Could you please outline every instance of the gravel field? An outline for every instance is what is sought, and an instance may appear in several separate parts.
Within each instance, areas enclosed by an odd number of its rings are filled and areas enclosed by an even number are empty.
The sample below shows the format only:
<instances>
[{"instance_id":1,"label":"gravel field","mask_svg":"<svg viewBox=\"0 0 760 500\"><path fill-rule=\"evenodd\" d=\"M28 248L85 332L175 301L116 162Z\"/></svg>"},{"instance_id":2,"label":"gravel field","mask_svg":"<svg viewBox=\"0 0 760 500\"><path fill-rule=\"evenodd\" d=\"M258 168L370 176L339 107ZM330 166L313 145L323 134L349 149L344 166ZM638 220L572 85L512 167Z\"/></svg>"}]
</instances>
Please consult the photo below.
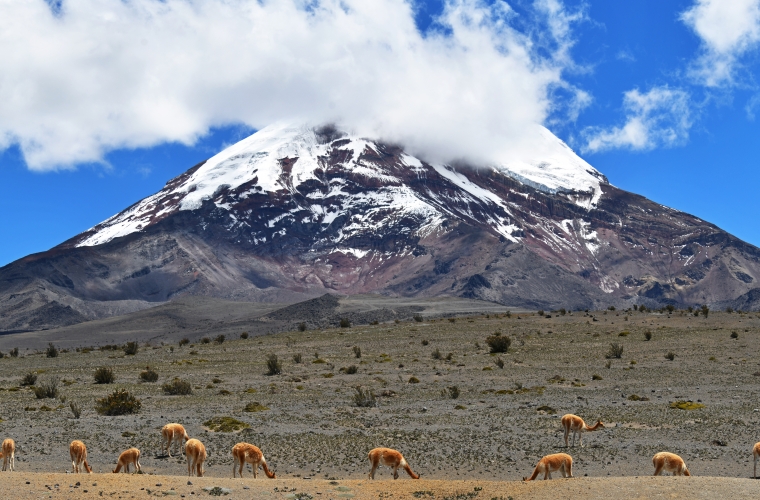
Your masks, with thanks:
<instances>
[{"instance_id":1,"label":"gravel field","mask_svg":"<svg viewBox=\"0 0 760 500\"><path fill-rule=\"evenodd\" d=\"M17 469L13 481L26 474L70 471L68 443L79 438L87 444L90 463L98 474L112 470L119 452L133 445L141 449L144 473L179 476L187 473L183 457L166 458L159 454L160 428L167 422L180 422L208 447L208 479L231 477L231 446L242 440L259 446L279 480L302 478L298 484L327 484L331 481L364 480L368 471L367 451L381 445L399 449L423 480L516 481L530 474L540 456L567 450L573 457L576 477L646 476L652 473L651 455L664 450L682 455L693 475L749 478L752 474L752 445L760 439L759 314L710 313L708 318L678 311L672 314L609 311L542 314L498 314L291 332L214 342L215 332L207 330L189 339L190 345L141 345L136 355L126 355L122 349L70 350L52 358L22 348L19 357L0 358L0 438L12 437L17 443ZM601 418L606 428L585 435L585 448L564 449L559 419L565 413L577 413L590 424ZM125 388L142 401L137 415L101 416L94 411L96 401L118 388ZM20 379L29 372L37 372L37 387L50 380L58 380L59 397L40 400ZM490 355L486 338L497 332L512 339L508 353ZM192 395L166 396L161 386L177 377L190 382ZM229 417L248 426L233 432L218 432L209 428L214 417ZM377 407L357 407L354 401L357 385L375 395ZM98 367L112 368L115 384L95 384L93 374ZM267 355L276 354L282 365L282 374L267 376ZM158 383L141 382L138 375L149 366L159 373ZM691 401L705 407L689 410L670 408L674 401ZM611 343L623 346L621 358L606 359ZM381 467L377 478L389 485L390 470ZM69 406L72 401L82 408L81 418L75 419ZM404 473L395 485L414 483ZM553 481L557 484L588 484L584 482Z\"/></svg>"}]
</instances>

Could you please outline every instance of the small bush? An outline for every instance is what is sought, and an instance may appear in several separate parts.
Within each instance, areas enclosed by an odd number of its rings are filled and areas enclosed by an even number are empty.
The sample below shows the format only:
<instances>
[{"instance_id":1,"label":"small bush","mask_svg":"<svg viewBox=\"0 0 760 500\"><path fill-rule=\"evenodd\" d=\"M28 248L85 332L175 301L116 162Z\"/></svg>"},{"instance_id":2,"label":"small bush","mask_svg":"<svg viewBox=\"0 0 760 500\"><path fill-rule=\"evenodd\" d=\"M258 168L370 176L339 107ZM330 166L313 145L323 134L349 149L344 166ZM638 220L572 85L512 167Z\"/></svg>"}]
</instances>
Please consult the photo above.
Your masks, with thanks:
<instances>
[{"instance_id":1,"label":"small bush","mask_svg":"<svg viewBox=\"0 0 760 500\"><path fill-rule=\"evenodd\" d=\"M413 376L409 378L408 383L412 384L416 384L420 382L420 381L417 377Z\"/></svg>"},{"instance_id":2,"label":"small bush","mask_svg":"<svg viewBox=\"0 0 760 500\"><path fill-rule=\"evenodd\" d=\"M450 386L444 391L446 391L446 395L451 399L457 399L460 395L460 391L458 387L456 386Z\"/></svg>"},{"instance_id":3,"label":"small bush","mask_svg":"<svg viewBox=\"0 0 760 500\"><path fill-rule=\"evenodd\" d=\"M374 393L369 389L364 389L360 386L355 388L356 393L352 397L353 403L358 407L374 407L378 406Z\"/></svg>"},{"instance_id":4,"label":"small bush","mask_svg":"<svg viewBox=\"0 0 760 500\"><path fill-rule=\"evenodd\" d=\"M268 411L270 408L261 404L258 402L253 402L247 404L244 409L245 412L255 412Z\"/></svg>"},{"instance_id":5,"label":"small bush","mask_svg":"<svg viewBox=\"0 0 760 500\"><path fill-rule=\"evenodd\" d=\"M240 334L240 338L244 340L249 338L249 336L248 332L243 332Z\"/></svg>"},{"instance_id":6,"label":"small bush","mask_svg":"<svg viewBox=\"0 0 760 500\"><path fill-rule=\"evenodd\" d=\"M673 361L675 357L675 354L672 352L668 352L665 356L664 355L665 359L670 360L668 361Z\"/></svg>"},{"instance_id":7,"label":"small bush","mask_svg":"<svg viewBox=\"0 0 760 500\"><path fill-rule=\"evenodd\" d=\"M211 342L210 338L206 337L204 337L201 339L201 343L204 344L210 344Z\"/></svg>"},{"instance_id":8,"label":"small bush","mask_svg":"<svg viewBox=\"0 0 760 500\"><path fill-rule=\"evenodd\" d=\"M116 389L113 393L106 397L96 401L96 411L102 415L113 416L139 413L141 406L141 402L135 396L125 389Z\"/></svg>"},{"instance_id":9,"label":"small bush","mask_svg":"<svg viewBox=\"0 0 760 500\"><path fill-rule=\"evenodd\" d=\"M628 331L621 331L618 335L618 336L623 337L625 337L629 335L631 333Z\"/></svg>"},{"instance_id":10,"label":"small bush","mask_svg":"<svg viewBox=\"0 0 760 500\"><path fill-rule=\"evenodd\" d=\"M709 307L706 305L702 305L701 307L701 311L704 317L707 318L709 313Z\"/></svg>"},{"instance_id":11,"label":"small bush","mask_svg":"<svg viewBox=\"0 0 760 500\"><path fill-rule=\"evenodd\" d=\"M511 344L511 340L509 337L503 336L498 332L486 338L486 343L490 349L490 353L507 353L509 348Z\"/></svg>"},{"instance_id":12,"label":"small bush","mask_svg":"<svg viewBox=\"0 0 760 500\"><path fill-rule=\"evenodd\" d=\"M94 374L94 379L96 384L112 384L115 380L115 376L111 368L101 367L97 368Z\"/></svg>"},{"instance_id":13,"label":"small bush","mask_svg":"<svg viewBox=\"0 0 760 500\"><path fill-rule=\"evenodd\" d=\"M678 400L680 401L670 402L670 408L675 409L687 410L687 411L700 409L705 407L702 403L697 403L690 401L686 401Z\"/></svg>"},{"instance_id":14,"label":"small bush","mask_svg":"<svg viewBox=\"0 0 760 500\"><path fill-rule=\"evenodd\" d=\"M298 329L301 333L302 332L306 331L307 327L306 323L303 322L298 325Z\"/></svg>"},{"instance_id":15,"label":"small bush","mask_svg":"<svg viewBox=\"0 0 760 500\"><path fill-rule=\"evenodd\" d=\"M652 338L652 333L649 331L648 331L644 334L646 342L647 341L650 341Z\"/></svg>"},{"instance_id":16,"label":"small bush","mask_svg":"<svg viewBox=\"0 0 760 500\"><path fill-rule=\"evenodd\" d=\"M675 310L675 306L671 304L669 304L665 306L665 307L668 312L669 313L673 313Z\"/></svg>"},{"instance_id":17,"label":"small bush","mask_svg":"<svg viewBox=\"0 0 760 500\"><path fill-rule=\"evenodd\" d=\"M58 379L51 377L43 382L38 386L33 386L32 389L37 399L41 399L50 398L50 399L57 398L59 394L58 385Z\"/></svg>"},{"instance_id":18,"label":"small bush","mask_svg":"<svg viewBox=\"0 0 760 500\"><path fill-rule=\"evenodd\" d=\"M71 401L73 402L70 402L69 406L75 419L79 419L81 415L82 411L81 407L78 403Z\"/></svg>"},{"instance_id":19,"label":"small bush","mask_svg":"<svg viewBox=\"0 0 760 500\"><path fill-rule=\"evenodd\" d=\"M357 346L353 346L353 351L356 358L361 358L361 351L360 347Z\"/></svg>"},{"instance_id":20,"label":"small bush","mask_svg":"<svg viewBox=\"0 0 760 500\"><path fill-rule=\"evenodd\" d=\"M19 354L19 350L18 347L14 347L9 353L11 357L17 358Z\"/></svg>"},{"instance_id":21,"label":"small bush","mask_svg":"<svg viewBox=\"0 0 760 500\"><path fill-rule=\"evenodd\" d=\"M59 350L52 344L54 343L49 343L48 347L46 350L46 357L49 358L54 358L58 356L59 354Z\"/></svg>"},{"instance_id":22,"label":"small bush","mask_svg":"<svg viewBox=\"0 0 760 500\"><path fill-rule=\"evenodd\" d=\"M138 343L136 342L127 342L123 348L125 355L136 355L139 349Z\"/></svg>"},{"instance_id":23,"label":"small bush","mask_svg":"<svg viewBox=\"0 0 760 500\"><path fill-rule=\"evenodd\" d=\"M282 370L282 365L278 358L276 354L272 353L267 356L266 362L267 368L267 375L271 376L281 374Z\"/></svg>"},{"instance_id":24,"label":"small bush","mask_svg":"<svg viewBox=\"0 0 760 500\"><path fill-rule=\"evenodd\" d=\"M417 314L413 316L414 321L419 322L423 322L423 318L424 319L421 315Z\"/></svg>"},{"instance_id":25,"label":"small bush","mask_svg":"<svg viewBox=\"0 0 760 500\"><path fill-rule=\"evenodd\" d=\"M35 372L27 372L22 378L20 384L22 386L34 386L37 380L38 376Z\"/></svg>"},{"instance_id":26,"label":"small bush","mask_svg":"<svg viewBox=\"0 0 760 500\"><path fill-rule=\"evenodd\" d=\"M498 357L495 363L501 369L503 369L505 365L505 364L501 357Z\"/></svg>"},{"instance_id":27,"label":"small bush","mask_svg":"<svg viewBox=\"0 0 760 500\"><path fill-rule=\"evenodd\" d=\"M142 371L139 375L140 380L144 382L148 382L150 383L155 382L159 379L159 374L148 366L147 365L146 370Z\"/></svg>"},{"instance_id":28,"label":"small bush","mask_svg":"<svg viewBox=\"0 0 760 500\"><path fill-rule=\"evenodd\" d=\"M217 336L216 336L214 340L215 343L218 344L223 344L225 340L225 335L221 334Z\"/></svg>"},{"instance_id":29,"label":"small bush","mask_svg":"<svg viewBox=\"0 0 760 500\"><path fill-rule=\"evenodd\" d=\"M202 424L214 432L223 432L227 433L232 432L236 432L250 427L250 425L246 423L230 417L215 417Z\"/></svg>"},{"instance_id":30,"label":"small bush","mask_svg":"<svg viewBox=\"0 0 760 500\"><path fill-rule=\"evenodd\" d=\"M186 381L179 378L175 378L170 382L163 384L162 387L163 392L168 395L188 395L192 394L192 387L190 383Z\"/></svg>"},{"instance_id":31,"label":"small bush","mask_svg":"<svg viewBox=\"0 0 760 500\"><path fill-rule=\"evenodd\" d=\"M738 339L738 333L734 331L730 334L730 338L734 339Z\"/></svg>"},{"instance_id":32,"label":"small bush","mask_svg":"<svg viewBox=\"0 0 760 500\"><path fill-rule=\"evenodd\" d=\"M544 310L538 310L537 313L540 316L544 316L545 313Z\"/></svg>"},{"instance_id":33,"label":"small bush","mask_svg":"<svg viewBox=\"0 0 760 500\"><path fill-rule=\"evenodd\" d=\"M341 318L339 323L341 328L347 328L351 326L351 323L349 319L345 318Z\"/></svg>"},{"instance_id":34,"label":"small bush","mask_svg":"<svg viewBox=\"0 0 760 500\"><path fill-rule=\"evenodd\" d=\"M179 346L181 347L190 343L189 339L188 338L184 338L179 341Z\"/></svg>"},{"instance_id":35,"label":"small bush","mask_svg":"<svg viewBox=\"0 0 760 500\"><path fill-rule=\"evenodd\" d=\"M621 359L623 352L623 346L620 344L612 343L608 352L605 357L608 359L614 359L612 358Z\"/></svg>"},{"instance_id":36,"label":"small bush","mask_svg":"<svg viewBox=\"0 0 760 500\"><path fill-rule=\"evenodd\" d=\"M355 365L351 365L346 368L345 369L345 373L348 374L356 374L358 371L358 367Z\"/></svg>"},{"instance_id":37,"label":"small bush","mask_svg":"<svg viewBox=\"0 0 760 500\"><path fill-rule=\"evenodd\" d=\"M432 359L439 360L443 359L443 357L439 349L437 347L431 354Z\"/></svg>"},{"instance_id":38,"label":"small bush","mask_svg":"<svg viewBox=\"0 0 760 500\"><path fill-rule=\"evenodd\" d=\"M425 346L429 345L429 341L427 339L423 339L421 342L422 345Z\"/></svg>"},{"instance_id":39,"label":"small bush","mask_svg":"<svg viewBox=\"0 0 760 500\"><path fill-rule=\"evenodd\" d=\"M734 312L733 308L729 307L727 307L725 311L728 313L732 313Z\"/></svg>"},{"instance_id":40,"label":"small bush","mask_svg":"<svg viewBox=\"0 0 760 500\"><path fill-rule=\"evenodd\" d=\"M293 361L298 364L302 363L303 359L302 360L302 355L299 353L293 355Z\"/></svg>"},{"instance_id":41,"label":"small bush","mask_svg":"<svg viewBox=\"0 0 760 500\"><path fill-rule=\"evenodd\" d=\"M592 380L603 380L603 377L601 375L597 374L593 374L592 376Z\"/></svg>"}]
</instances>

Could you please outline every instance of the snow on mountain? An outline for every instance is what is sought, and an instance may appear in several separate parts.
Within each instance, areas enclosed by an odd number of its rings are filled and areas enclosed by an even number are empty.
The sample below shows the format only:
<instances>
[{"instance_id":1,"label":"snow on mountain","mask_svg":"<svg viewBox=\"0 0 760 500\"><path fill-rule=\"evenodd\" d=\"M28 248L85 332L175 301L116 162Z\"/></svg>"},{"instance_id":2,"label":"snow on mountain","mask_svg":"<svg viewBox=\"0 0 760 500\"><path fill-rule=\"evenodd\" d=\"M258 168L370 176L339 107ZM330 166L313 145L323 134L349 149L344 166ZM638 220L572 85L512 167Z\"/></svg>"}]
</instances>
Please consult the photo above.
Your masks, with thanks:
<instances>
[{"instance_id":1,"label":"snow on mountain","mask_svg":"<svg viewBox=\"0 0 760 500\"><path fill-rule=\"evenodd\" d=\"M312 180L317 180L326 156L335 148L335 141L320 140L318 131L309 126L280 123L267 127L213 156L193 172L169 182L164 189L87 231L76 246L95 246L141 230L177 211L199 209L204 201L211 200L221 208L230 209L229 202L222 201L219 195L226 191L237 192L237 201L257 193L297 192L299 187ZM602 194L600 185L606 178L578 156L565 144L544 127L537 126L535 140L502 162L496 162L490 168L539 190L553 194L562 192L573 202L585 208L595 206ZM413 213L428 219L428 226L432 228L441 217L441 207L434 207L384 166L361 158L364 153L377 153L377 142L345 134L339 134L339 150L350 153L341 164L351 174L370 178L385 186L371 192L351 194L345 198L343 210L355 205ZM429 165L441 175L460 188L463 196L474 202L498 206L509 215L509 205L497 194L472 183L464 175L445 165ZM341 214L337 211L326 213L318 198L342 195L340 183L333 182L329 193L311 192L306 197L314 201L311 212L325 224ZM518 228L505 218L491 217L490 223L495 231L514 241L512 234ZM424 176L425 160L404 153L402 163L409 172ZM363 216L371 220L371 210Z\"/></svg>"}]
</instances>

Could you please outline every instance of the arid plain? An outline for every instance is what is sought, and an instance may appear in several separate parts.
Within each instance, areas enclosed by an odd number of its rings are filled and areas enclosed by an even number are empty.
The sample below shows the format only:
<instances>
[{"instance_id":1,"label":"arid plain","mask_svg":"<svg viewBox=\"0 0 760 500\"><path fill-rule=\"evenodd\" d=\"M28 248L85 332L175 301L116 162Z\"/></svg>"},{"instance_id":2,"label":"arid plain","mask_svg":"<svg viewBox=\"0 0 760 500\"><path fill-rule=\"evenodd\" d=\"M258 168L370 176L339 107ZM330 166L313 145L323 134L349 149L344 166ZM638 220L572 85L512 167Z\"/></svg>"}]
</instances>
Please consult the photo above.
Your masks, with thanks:
<instances>
[{"instance_id":1,"label":"arid plain","mask_svg":"<svg viewBox=\"0 0 760 500\"><path fill-rule=\"evenodd\" d=\"M706 483L686 483L690 478L632 479L652 474L651 455L664 449L683 456L693 476L752 477L752 445L760 439L760 313L710 312L707 318L684 311L656 313L609 311L539 314L513 311L509 316L500 311L454 318L427 318L341 328L299 330L263 336L250 330L247 340L228 334L222 343L214 342L215 331L198 332L186 343L141 345L134 356L119 349L69 349L54 358L22 348L19 357L0 358L0 437L17 441L16 476L28 478L18 485L33 497L37 482L69 492L69 483L113 485L103 494L136 495L131 485L161 493L154 479L104 478L97 476L45 480L45 474L70 470L68 443L77 438L88 444L88 458L96 473L111 472L120 451L135 445L141 450L144 474L186 476L184 457L165 458L159 453L161 425L179 421L208 448L207 479L164 479L196 494L207 494L199 487L231 476L231 446L243 440L260 446L277 479L239 480L238 495L247 494L242 485L293 496L285 487L300 486L299 492L321 489L328 496L376 497L383 488L401 498L415 492L430 498L456 494L528 497L548 493L548 488L507 483L529 475L540 456L566 451L573 456L575 477L590 476L573 486L567 480L553 481L562 490L588 485L588 495L619 483L622 475L632 498L639 480L644 487L704 497L710 489ZM367 452L380 445L399 449L422 480L415 483L404 474L391 487L388 468L381 468L373 485L369 487ZM565 450L559 419L565 413L579 414L590 424L601 418L606 428L584 435L584 446ZM125 388L142 401L137 415L103 416L95 412L95 402L118 388ZM38 399L20 380L28 372L37 372L37 385L55 378L61 394L55 399ZM192 395L166 396L161 385L178 377L190 383ZM497 332L512 339L508 353L491 354L485 339ZM210 421L226 416L249 426L232 432L213 431ZM360 407L355 404L356 386L375 394L377 406ZM93 374L98 367L110 367L116 376L114 384L95 384ZM275 353L282 365L282 374L267 375L267 356ZM730 491L752 493L755 482L727 482ZM156 383L140 382L139 374L149 366L160 375ZM688 410L670 407L676 401L696 403L705 406ZM623 347L621 357L608 358L612 343ZM71 401L83 408L79 419L72 416ZM606 486L592 478L611 478ZM227 478L219 485L235 488Z\"/></svg>"}]
</instances>

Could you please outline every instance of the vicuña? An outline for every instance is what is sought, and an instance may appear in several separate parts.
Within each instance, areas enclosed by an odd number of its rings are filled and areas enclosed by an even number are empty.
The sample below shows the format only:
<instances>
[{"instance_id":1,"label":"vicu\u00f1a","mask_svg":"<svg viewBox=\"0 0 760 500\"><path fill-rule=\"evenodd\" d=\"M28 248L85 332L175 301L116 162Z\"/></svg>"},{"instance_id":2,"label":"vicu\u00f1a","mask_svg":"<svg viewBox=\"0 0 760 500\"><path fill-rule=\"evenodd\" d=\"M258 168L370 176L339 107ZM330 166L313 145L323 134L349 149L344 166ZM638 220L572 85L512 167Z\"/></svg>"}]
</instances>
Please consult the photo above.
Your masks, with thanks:
<instances>
[{"instance_id":1,"label":"vicu\u00f1a","mask_svg":"<svg viewBox=\"0 0 760 500\"><path fill-rule=\"evenodd\" d=\"M374 475L377 468L381 464L393 469L393 474L394 480L398 478L398 468L402 466L412 479L419 479L419 475L415 474L410 467L400 452L387 448L375 448L369 452L368 457L371 463L372 467L369 473L369 478L374 480Z\"/></svg>"},{"instance_id":2,"label":"vicu\u00f1a","mask_svg":"<svg viewBox=\"0 0 760 500\"><path fill-rule=\"evenodd\" d=\"M180 453L182 450L182 444L190 439L183 426L178 423L171 423L164 425L161 431L162 437L162 447L161 449L162 453L165 451L171 459L171 447L174 442L178 443L180 448Z\"/></svg>"},{"instance_id":3,"label":"vicu\u00f1a","mask_svg":"<svg viewBox=\"0 0 760 500\"><path fill-rule=\"evenodd\" d=\"M583 447L582 434L585 431L593 431L599 428L604 428L604 424L599 419L596 424L592 426L587 426L583 419L576 415L572 414L566 414L560 419L564 430L564 439L566 447L568 447L568 442L569 432L573 433L572 445L574 448L576 434L579 435L580 446Z\"/></svg>"},{"instance_id":4,"label":"vicu\u00f1a","mask_svg":"<svg viewBox=\"0 0 760 500\"><path fill-rule=\"evenodd\" d=\"M528 478L523 478L524 481L531 481L536 479L540 473L544 475L544 480L551 479L551 473L559 470L564 478L572 478L572 466L573 460L570 455L563 453L558 453L556 454L548 455L539 460L539 461L533 472L532 476Z\"/></svg>"},{"instance_id":5,"label":"vicu\u00f1a","mask_svg":"<svg viewBox=\"0 0 760 500\"><path fill-rule=\"evenodd\" d=\"M188 476L192 476L194 472L199 477L203 477L203 464L208 456L204 445L197 439L192 439L188 440L185 446L185 452L187 460Z\"/></svg>"},{"instance_id":6,"label":"vicu\u00f1a","mask_svg":"<svg viewBox=\"0 0 760 500\"><path fill-rule=\"evenodd\" d=\"M13 439L7 438L2 443L2 451L3 465L2 470L5 471L7 470L12 471L15 469L15 443Z\"/></svg>"},{"instance_id":7,"label":"vicu\u00f1a","mask_svg":"<svg viewBox=\"0 0 760 500\"><path fill-rule=\"evenodd\" d=\"M266 461L260 449L252 444L242 442L237 444L232 448L233 464L233 478L236 478L236 468L241 478L243 477L243 469L246 463L251 463L254 478L256 478L259 466L261 466L268 478L276 479L276 475L268 469Z\"/></svg>"},{"instance_id":8,"label":"vicu\u00f1a","mask_svg":"<svg viewBox=\"0 0 760 500\"><path fill-rule=\"evenodd\" d=\"M129 467L133 464L135 468L135 472L141 472L141 467L139 462L140 454L140 450L136 448L131 448L124 451L119 456L116 468L113 471L113 473L118 473L123 467L125 473L129 473Z\"/></svg>"},{"instance_id":9,"label":"vicu\u00f1a","mask_svg":"<svg viewBox=\"0 0 760 500\"><path fill-rule=\"evenodd\" d=\"M654 476L660 475L663 471L668 472L675 476L691 476L682 458L675 454L667 452L659 452L652 457L653 464L655 468Z\"/></svg>"},{"instance_id":10,"label":"vicu\u00f1a","mask_svg":"<svg viewBox=\"0 0 760 500\"><path fill-rule=\"evenodd\" d=\"M82 464L87 472L91 474L92 470L87 461L87 452L85 444L81 441L75 440L70 443L70 455L72 462L72 473L80 473Z\"/></svg>"}]
</instances>

